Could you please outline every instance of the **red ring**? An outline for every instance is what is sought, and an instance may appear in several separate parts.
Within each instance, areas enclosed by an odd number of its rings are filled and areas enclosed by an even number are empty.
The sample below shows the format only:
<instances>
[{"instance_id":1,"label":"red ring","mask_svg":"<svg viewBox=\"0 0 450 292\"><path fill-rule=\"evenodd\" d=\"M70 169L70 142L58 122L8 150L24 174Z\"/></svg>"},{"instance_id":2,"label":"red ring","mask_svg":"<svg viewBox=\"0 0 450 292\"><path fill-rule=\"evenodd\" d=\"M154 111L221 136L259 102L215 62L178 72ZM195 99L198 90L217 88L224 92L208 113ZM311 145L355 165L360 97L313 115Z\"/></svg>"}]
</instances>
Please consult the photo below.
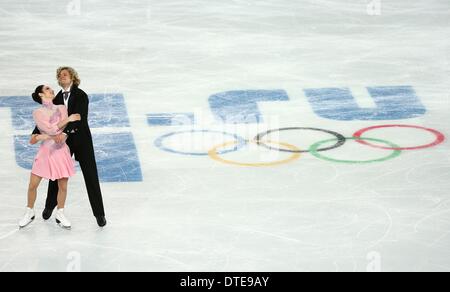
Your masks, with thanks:
<instances>
[{"instance_id":1,"label":"red ring","mask_svg":"<svg viewBox=\"0 0 450 292\"><path fill-rule=\"evenodd\" d=\"M381 149L392 150L415 150L424 149L428 148L433 147L442 143L446 140L445 135L440 132L436 130L419 126L409 125L382 125L378 126L374 126L359 130L353 136L356 138L361 138L363 134L367 132L375 129L396 127L403 128L412 128L424 130L430 132L436 136L436 140L430 144L419 146L413 147L393 148L380 146L372 144L364 140L356 139L355 141L362 144L373 147Z\"/></svg>"}]
</instances>

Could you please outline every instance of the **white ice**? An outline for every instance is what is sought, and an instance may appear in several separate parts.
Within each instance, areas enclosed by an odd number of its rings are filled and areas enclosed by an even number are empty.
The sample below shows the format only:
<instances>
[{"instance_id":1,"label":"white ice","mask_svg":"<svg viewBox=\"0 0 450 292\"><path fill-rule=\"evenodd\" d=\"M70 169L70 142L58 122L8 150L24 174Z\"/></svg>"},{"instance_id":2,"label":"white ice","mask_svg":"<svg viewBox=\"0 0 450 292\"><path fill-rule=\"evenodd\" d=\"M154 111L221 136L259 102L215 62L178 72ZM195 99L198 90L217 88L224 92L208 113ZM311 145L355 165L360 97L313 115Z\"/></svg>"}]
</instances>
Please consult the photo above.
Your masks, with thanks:
<instances>
[{"instance_id":1,"label":"white ice","mask_svg":"<svg viewBox=\"0 0 450 292\"><path fill-rule=\"evenodd\" d=\"M17 224L25 208L29 171L16 165L13 140L14 134L10 109L0 107L0 271L368 271L450 271L450 142L425 150L408 152L389 162L366 165L345 165L318 160L306 154L297 162L270 168L241 167L222 164L205 157L191 157L162 152L152 144L158 136L186 127L150 127L147 122L148 113L195 112L199 121L196 128L217 129L207 103L211 94L232 90L285 89L291 101L259 104L264 117L273 117L279 127L314 126L352 135L355 130L392 121L339 122L320 118L314 113L303 92L303 88L350 87L362 106L374 106L364 89L368 86L412 85L429 112L423 117L395 122L426 126L450 135L450 2L446 0L379 0L382 8L368 12L369 0L195 0L191 1L163 0L64 0L58 1L0 0L0 96L27 96L40 83L48 83L56 88L55 69L61 65L75 66L82 78L82 88L89 93L123 93L142 169L143 183L102 183L109 226L102 231L97 227L91 212L81 172L70 182L67 214L75 227L70 231L62 230L52 221L45 222L39 217L30 227L19 231ZM231 154L226 158L257 162L259 155L254 147ZM299 146L298 132L280 134L280 141ZM47 183L42 183L36 208L39 214L44 206ZM410 138L386 132L386 137L399 143L412 143ZM249 129L240 126L235 130L249 139L261 129ZM359 146L340 149L339 157L358 153ZM412 142L427 142L429 137L418 130ZM385 155L372 149L367 155ZM259 125L264 130L271 125Z\"/></svg>"}]
</instances>

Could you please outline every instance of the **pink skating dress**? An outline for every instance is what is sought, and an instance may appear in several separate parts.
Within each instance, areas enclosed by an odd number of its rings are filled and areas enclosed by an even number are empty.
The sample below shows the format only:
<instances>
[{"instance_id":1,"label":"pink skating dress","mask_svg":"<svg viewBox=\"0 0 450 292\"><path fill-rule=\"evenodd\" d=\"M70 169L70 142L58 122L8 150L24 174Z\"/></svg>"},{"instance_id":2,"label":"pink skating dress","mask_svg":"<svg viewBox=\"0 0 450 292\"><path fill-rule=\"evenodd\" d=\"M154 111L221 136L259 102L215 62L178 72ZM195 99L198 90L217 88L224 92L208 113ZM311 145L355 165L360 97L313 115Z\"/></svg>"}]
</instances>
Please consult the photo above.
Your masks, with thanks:
<instances>
[{"instance_id":1,"label":"pink skating dress","mask_svg":"<svg viewBox=\"0 0 450 292\"><path fill-rule=\"evenodd\" d=\"M42 143L33 164L32 173L43 178L54 181L59 179L71 177L75 175L75 165L71 155L70 150L66 143L57 144L52 138L43 142ZM41 133L51 136L55 136L61 134L64 130L58 128L58 124L62 121L68 118L68 113L67 108L63 105L54 105L53 103L49 103L38 109L33 112L33 117L36 124Z\"/></svg>"}]
</instances>

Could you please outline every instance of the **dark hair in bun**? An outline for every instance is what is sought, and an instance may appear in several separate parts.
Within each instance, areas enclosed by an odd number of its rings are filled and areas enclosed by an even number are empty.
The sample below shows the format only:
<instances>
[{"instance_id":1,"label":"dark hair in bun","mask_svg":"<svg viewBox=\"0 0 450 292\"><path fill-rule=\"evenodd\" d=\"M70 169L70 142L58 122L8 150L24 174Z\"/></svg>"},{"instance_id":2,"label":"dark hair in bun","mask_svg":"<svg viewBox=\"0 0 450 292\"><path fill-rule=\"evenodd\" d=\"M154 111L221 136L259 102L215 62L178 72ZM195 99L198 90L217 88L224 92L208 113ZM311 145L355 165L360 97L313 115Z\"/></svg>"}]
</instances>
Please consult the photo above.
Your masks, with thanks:
<instances>
[{"instance_id":1,"label":"dark hair in bun","mask_svg":"<svg viewBox=\"0 0 450 292\"><path fill-rule=\"evenodd\" d=\"M38 86L35 90L35 91L32 95L33 100L38 103L41 104L42 104L42 100L40 96L39 95L40 93L44 93L43 92L44 85L42 85Z\"/></svg>"}]
</instances>

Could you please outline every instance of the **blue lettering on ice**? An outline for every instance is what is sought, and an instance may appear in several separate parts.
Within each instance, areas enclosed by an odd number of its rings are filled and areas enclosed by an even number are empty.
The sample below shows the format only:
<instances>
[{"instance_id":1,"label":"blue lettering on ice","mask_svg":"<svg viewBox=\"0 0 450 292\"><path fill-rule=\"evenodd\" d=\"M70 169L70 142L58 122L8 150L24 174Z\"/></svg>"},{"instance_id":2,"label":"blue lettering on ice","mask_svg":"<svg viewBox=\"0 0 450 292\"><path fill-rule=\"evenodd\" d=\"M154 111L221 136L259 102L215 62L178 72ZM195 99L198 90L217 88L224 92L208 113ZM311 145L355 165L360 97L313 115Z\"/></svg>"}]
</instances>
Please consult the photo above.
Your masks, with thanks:
<instances>
[{"instance_id":1,"label":"blue lettering on ice","mask_svg":"<svg viewBox=\"0 0 450 292\"><path fill-rule=\"evenodd\" d=\"M15 96L11 96L7 97L0 97L0 108L10 108L12 113L12 125L15 130L32 130L35 126L32 117L32 112L38 107L36 103L31 100L31 97Z\"/></svg>"},{"instance_id":2,"label":"blue lettering on ice","mask_svg":"<svg viewBox=\"0 0 450 292\"><path fill-rule=\"evenodd\" d=\"M147 118L148 120L148 124L151 126L173 126L194 125L195 123L195 117L193 113L161 113L159 114L148 114Z\"/></svg>"},{"instance_id":3,"label":"blue lettering on ice","mask_svg":"<svg viewBox=\"0 0 450 292\"><path fill-rule=\"evenodd\" d=\"M130 124L124 98L122 94L94 94L89 97L90 101L89 112L89 123L91 128L122 128L126 131L116 134L107 134L93 135L100 180L103 182L135 182L142 181L142 175L141 168L133 136L129 130ZM14 130L19 131L32 131L35 126L32 116L33 110L39 107L30 97L16 96L0 97L0 107L10 108L12 113L12 122ZM16 135L14 139L16 163L21 167L27 169L31 169L34 157L37 152L38 146L32 146L28 144L29 139L29 135L25 136Z\"/></svg>"},{"instance_id":4,"label":"blue lettering on ice","mask_svg":"<svg viewBox=\"0 0 450 292\"><path fill-rule=\"evenodd\" d=\"M345 88L306 89L305 93L309 100L315 113L321 117L329 119L342 121L359 120L396 120L416 118L425 114L427 110L420 101L414 90L411 86L393 86L389 87L369 87L368 90L375 102L377 106L376 108L360 108L357 104L354 97L349 89Z\"/></svg>"},{"instance_id":5,"label":"blue lettering on ice","mask_svg":"<svg viewBox=\"0 0 450 292\"><path fill-rule=\"evenodd\" d=\"M209 98L209 102L212 113L219 122L231 124L254 124L263 122L262 115L258 107L258 102L283 101L289 101L289 97L285 90L246 90L244 91L231 91L215 94Z\"/></svg>"},{"instance_id":6,"label":"blue lettering on ice","mask_svg":"<svg viewBox=\"0 0 450 292\"><path fill-rule=\"evenodd\" d=\"M90 101L89 108L89 120L90 128L103 128L112 127L116 128L123 127L130 127L130 124L124 97L123 94L94 94L89 96Z\"/></svg>"},{"instance_id":7,"label":"blue lettering on ice","mask_svg":"<svg viewBox=\"0 0 450 292\"><path fill-rule=\"evenodd\" d=\"M126 132L122 133L93 135L93 139L96 146L96 158L98 165L99 176L103 182L139 182L143 181L139 157L133 136L131 132Z\"/></svg>"},{"instance_id":8,"label":"blue lettering on ice","mask_svg":"<svg viewBox=\"0 0 450 292\"><path fill-rule=\"evenodd\" d=\"M24 169L31 170L34 158L39 148L39 144L33 145L29 145L30 136L16 135L14 138L15 157L17 165Z\"/></svg>"}]
</instances>

